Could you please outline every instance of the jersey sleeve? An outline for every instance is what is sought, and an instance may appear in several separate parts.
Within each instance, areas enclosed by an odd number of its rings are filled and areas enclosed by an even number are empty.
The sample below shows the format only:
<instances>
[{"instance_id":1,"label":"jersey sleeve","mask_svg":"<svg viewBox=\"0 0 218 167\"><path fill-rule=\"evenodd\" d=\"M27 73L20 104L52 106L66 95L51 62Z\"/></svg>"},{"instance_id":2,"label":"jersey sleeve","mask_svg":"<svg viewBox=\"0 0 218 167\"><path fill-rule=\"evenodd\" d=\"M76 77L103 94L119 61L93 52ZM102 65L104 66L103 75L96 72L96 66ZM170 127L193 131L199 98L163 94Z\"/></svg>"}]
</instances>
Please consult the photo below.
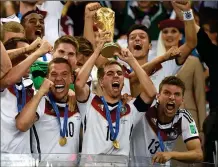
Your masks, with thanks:
<instances>
[{"instance_id":1,"label":"jersey sleeve","mask_svg":"<svg viewBox=\"0 0 218 167\"><path fill-rule=\"evenodd\" d=\"M40 101L36 111L36 115L38 116L38 119L40 119L40 117L44 115L45 109L45 97L42 97L41 101Z\"/></svg>"},{"instance_id":2,"label":"jersey sleeve","mask_svg":"<svg viewBox=\"0 0 218 167\"><path fill-rule=\"evenodd\" d=\"M91 102L93 98L95 95L96 94L94 94L90 91L89 97L88 98L85 102L81 102L77 101L77 105L80 113L82 117L83 118L84 118L87 112L87 110L88 112L91 106Z\"/></svg>"},{"instance_id":3,"label":"jersey sleeve","mask_svg":"<svg viewBox=\"0 0 218 167\"><path fill-rule=\"evenodd\" d=\"M199 138L199 135L198 130L196 126L196 124L190 113L186 110L185 110L183 114L182 121L182 134L183 140L185 143L190 140L197 138Z\"/></svg>"},{"instance_id":4,"label":"jersey sleeve","mask_svg":"<svg viewBox=\"0 0 218 167\"><path fill-rule=\"evenodd\" d=\"M151 104L146 104L141 98L139 94L137 97L129 102L131 108L131 112L133 124L135 126L142 118L148 110L150 108Z\"/></svg>"}]
</instances>

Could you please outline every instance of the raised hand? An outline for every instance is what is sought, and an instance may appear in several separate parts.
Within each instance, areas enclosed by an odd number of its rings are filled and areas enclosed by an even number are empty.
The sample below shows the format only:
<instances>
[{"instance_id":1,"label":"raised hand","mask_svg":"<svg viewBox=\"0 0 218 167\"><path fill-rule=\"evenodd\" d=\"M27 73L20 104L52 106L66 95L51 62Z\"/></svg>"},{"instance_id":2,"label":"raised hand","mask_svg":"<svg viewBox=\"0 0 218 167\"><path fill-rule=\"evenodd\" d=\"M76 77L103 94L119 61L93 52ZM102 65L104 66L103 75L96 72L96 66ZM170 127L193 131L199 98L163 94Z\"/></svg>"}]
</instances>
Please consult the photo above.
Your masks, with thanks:
<instances>
[{"instance_id":1,"label":"raised hand","mask_svg":"<svg viewBox=\"0 0 218 167\"><path fill-rule=\"evenodd\" d=\"M181 56L181 52L179 48L177 46L173 46L163 55L165 56L165 60L171 60Z\"/></svg>"},{"instance_id":2,"label":"raised hand","mask_svg":"<svg viewBox=\"0 0 218 167\"><path fill-rule=\"evenodd\" d=\"M34 51L38 48L40 47L42 40L40 37L37 37L35 41L34 41L28 46L27 51L30 52Z\"/></svg>"},{"instance_id":3,"label":"raised hand","mask_svg":"<svg viewBox=\"0 0 218 167\"><path fill-rule=\"evenodd\" d=\"M178 8L183 11L189 11L191 8L191 4L189 0L185 0L181 1L172 1L172 5L173 4Z\"/></svg>"},{"instance_id":4,"label":"raised hand","mask_svg":"<svg viewBox=\"0 0 218 167\"><path fill-rule=\"evenodd\" d=\"M44 40L42 40L40 48L38 49L42 55L52 51L52 47L48 41Z\"/></svg>"},{"instance_id":5,"label":"raised hand","mask_svg":"<svg viewBox=\"0 0 218 167\"><path fill-rule=\"evenodd\" d=\"M46 78L45 79L39 90L39 92L43 94L43 95L47 94L50 89L54 84L53 82Z\"/></svg>"},{"instance_id":6,"label":"raised hand","mask_svg":"<svg viewBox=\"0 0 218 167\"><path fill-rule=\"evenodd\" d=\"M71 90L69 90L68 93L68 100L67 104L68 104L69 111L75 111L76 107L76 101L75 92Z\"/></svg>"},{"instance_id":7,"label":"raised hand","mask_svg":"<svg viewBox=\"0 0 218 167\"><path fill-rule=\"evenodd\" d=\"M93 18L93 17L98 9L102 7L101 6L98 2L93 2L95 3L90 3L86 5L85 10L85 17L88 18Z\"/></svg>"},{"instance_id":8,"label":"raised hand","mask_svg":"<svg viewBox=\"0 0 218 167\"><path fill-rule=\"evenodd\" d=\"M189 0L185 0L183 1L172 1L172 5L174 9L175 13L176 11L176 15L182 22L183 20L183 12L185 11L189 11L191 9L191 5Z\"/></svg>"},{"instance_id":9,"label":"raised hand","mask_svg":"<svg viewBox=\"0 0 218 167\"><path fill-rule=\"evenodd\" d=\"M103 45L107 42L111 42L110 32L106 31L101 31L100 33L99 31L99 36L98 41L96 45L97 45L96 49L102 49Z\"/></svg>"},{"instance_id":10,"label":"raised hand","mask_svg":"<svg viewBox=\"0 0 218 167\"><path fill-rule=\"evenodd\" d=\"M120 58L118 59L120 59L124 61L129 64L134 60L135 60L134 56L133 55L129 50L130 49L123 48L122 50L121 48L121 53L116 55Z\"/></svg>"}]
</instances>

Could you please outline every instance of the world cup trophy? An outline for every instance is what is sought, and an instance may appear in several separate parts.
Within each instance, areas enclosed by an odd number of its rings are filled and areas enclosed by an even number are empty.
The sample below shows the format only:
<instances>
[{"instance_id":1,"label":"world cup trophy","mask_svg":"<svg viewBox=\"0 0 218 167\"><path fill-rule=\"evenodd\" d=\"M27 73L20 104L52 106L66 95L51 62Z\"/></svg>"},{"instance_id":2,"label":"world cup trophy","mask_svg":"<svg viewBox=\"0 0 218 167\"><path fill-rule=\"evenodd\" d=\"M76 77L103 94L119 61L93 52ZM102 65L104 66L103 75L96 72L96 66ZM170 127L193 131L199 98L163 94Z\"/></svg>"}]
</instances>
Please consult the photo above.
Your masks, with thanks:
<instances>
[{"instance_id":1,"label":"world cup trophy","mask_svg":"<svg viewBox=\"0 0 218 167\"><path fill-rule=\"evenodd\" d=\"M109 8L103 7L99 9L98 9L95 14L94 17L94 22L99 31L106 31L110 32L110 36L109 37L111 42L109 42L105 43L101 51L101 55L107 58L109 58L113 57L115 52L119 52L120 50L120 49L119 45L113 42L114 30L115 16L115 12Z\"/></svg>"}]
</instances>

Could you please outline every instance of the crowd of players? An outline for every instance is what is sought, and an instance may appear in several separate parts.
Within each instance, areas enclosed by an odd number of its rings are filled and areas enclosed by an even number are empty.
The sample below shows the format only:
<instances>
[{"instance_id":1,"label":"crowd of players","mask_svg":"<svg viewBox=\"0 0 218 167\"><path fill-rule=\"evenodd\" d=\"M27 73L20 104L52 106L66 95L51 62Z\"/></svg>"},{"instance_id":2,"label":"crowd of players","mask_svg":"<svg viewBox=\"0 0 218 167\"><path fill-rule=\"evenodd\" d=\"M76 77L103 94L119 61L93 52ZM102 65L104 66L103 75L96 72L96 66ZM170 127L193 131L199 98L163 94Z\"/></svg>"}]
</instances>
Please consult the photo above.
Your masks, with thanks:
<instances>
[{"instance_id":1,"label":"crowd of players","mask_svg":"<svg viewBox=\"0 0 218 167\"><path fill-rule=\"evenodd\" d=\"M54 45L42 38L45 30L44 23L45 13L38 9L28 11L22 15L20 23L11 21L1 25L1 139L2 161L15 161L21 159L20 154L25 154L24 159L31 160L35 158L39 161L39 165L44 166L43 161L71 161L73 156L78 154L87 155L118 155L124 158L128 157L128 165L124 160L122 166L138 166L154 164L160 164L171 165L171 159L189 163L205 161L215 163L217 152L215 151L217 136L215 125L217 121L217 100L209 100L211 110L203 128L203 121L196 120L184 105L185 93L188 92L186 79L182 78L179 72L184 69L186 75L190 74L197 69L198 58L191 56L191 52L196 48L201 57L210 70L210 87L212 94L216 95L217 91L217 47L203 30L195 22L189 1L173 1L172 5L177 16L181 20L163 20L159 25L164 50L159 50L160 55L148 61L148 55L151 48L151 39L147 27L142 24L135 24L128 28L127 35L127 42L128 48L121 48L119 52L115 53L115 59L107 59L100 54L105 43L110 42L110 31L97 32L93 20L93 15L102 6L96 2L87 4L85 10L84 37L76 37L69 35L64 35L55 41ZM183 151L173 150L179 137L181 135L187 150ZM182 35L183 30L186 40L182 44L178 42ZM205 95L197 94L197 100L205 100ZM195 85L204 85L196 79L192 79ZM204 74L201 66L200 73L196 74L196 78L200 78L199 74ZM103 164L99 158L98 165L102 166L111 164ZM96 71L97 85L93 80ZM80 165L89 165L84 162L79 162ZM194 63L188 69L188 63ZM205 111L203 119L207 116ZM11 155L16 153L18 157ZM31 154L38 154L34 157ZM142 157L150 157L146 159Z\"/></svg>"}]
</instances>

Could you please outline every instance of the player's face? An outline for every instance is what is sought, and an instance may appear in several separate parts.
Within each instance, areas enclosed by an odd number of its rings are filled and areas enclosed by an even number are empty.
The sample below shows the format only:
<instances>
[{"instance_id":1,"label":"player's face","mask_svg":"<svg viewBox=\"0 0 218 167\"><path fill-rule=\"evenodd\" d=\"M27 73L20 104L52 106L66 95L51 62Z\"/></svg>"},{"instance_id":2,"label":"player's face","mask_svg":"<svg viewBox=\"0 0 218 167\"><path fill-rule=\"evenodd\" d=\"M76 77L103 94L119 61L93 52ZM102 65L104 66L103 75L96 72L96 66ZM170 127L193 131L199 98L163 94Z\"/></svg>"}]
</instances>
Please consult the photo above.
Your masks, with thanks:
<instances>
[{"instance_id":1,"label":"player's face","mask_svg":"<svg viewBox=\"0 0 218 167\"><path fill-rule=\"evenodd\" d=\"M38 37L42 38L44 35L44 19L42 15L35 13L33 13L31 14L27 16L26 16L24 25L26 36L27 39L31 42L33 41Z\"/></svg>"},{"instance_id":2,"label":"player's face","mask_svg":"<svg viewBox=\"0 0 218 167\"><path fill-rule=\"evenodd\" d=\"M61 63L55 64L55 63L50 66L50 71L48 75L48 79L52 81L54 84L51 89L52 93L56 100L61 101L67 96L69 90L70 84L72 81L72 75L70 67L66 64L65 63Z\"/></svg>"},{"instance_id":3,"label":"player's face","mask_svg":"<svg viewBox=\"0 0 218 167\"><path fill-rule=\"evenodd\" d=\"M106 92L110 97L115 98L119 97L121 93L122 87L123 89L124 79L123 72L120 66L119 66L115 64L105 67L104 71L105 73L102 79L101 80L101 86L104 92Z\"/></svg>"},{"instance_id":4,"label":"player's face","mask_svg":"<svg viewBox=\"0 0 218 167\"><path fill-rule=\"evenodd\" d=\"M56 49L53 54L53 58L60 57L67 59L71 65L72 70L73 69L76 69L76 49L72 44L66 43L60 43Z\"/></svg>"},{"instance_id":5,"label":"player's face","mask_svg":"<svg viewBox=\"0 0 218 167\"><path fill-rule=\"evenodd\" d=\"M79 52L76 56L76 62L77 60L76 64L78 68L81 68L89 58L91 56L86 56L80 53Z\"/></svg>"},{"instance_id":6,"label":"player's face","mask_svg":"<svg viewBox=\"0 0 218 167\"><path fill-rule=\"evenodd\" d=\"M145 58L148 54L150 47L149 38L146 32L142 30L138 29L139 30L135 30L130 33L128 41L128 47L130 51L136 59L145 59Z\"/></svg>"},{"instance_id":7,"label":"player's face","mask_svg":"<svg viewBox=\"0 0 218 167\"><path fill-rule=\"evenodd\" d=\"M162 31L162 37L164 45L167 49L171 48L173 46L178 46L179 42L179 41L182 37L182 35L177 28L171 27L167 27L169 28L164 28Z\"/></svg>"},{"instance_id":8,"label":"player's face","mask_svg":"<svg viewBox=\"0 0 218 167\"><path fill-rule=\"evenodd\" d=\"M160 93L157 97L160 104L159 105L160 110L162 111L164 115L170 118L174 116L176 112L179 108L183 101L183 97L182 88L178 87L179 86L166 84L165 85L164 84Z\"/></svg>"}]
</instances>

